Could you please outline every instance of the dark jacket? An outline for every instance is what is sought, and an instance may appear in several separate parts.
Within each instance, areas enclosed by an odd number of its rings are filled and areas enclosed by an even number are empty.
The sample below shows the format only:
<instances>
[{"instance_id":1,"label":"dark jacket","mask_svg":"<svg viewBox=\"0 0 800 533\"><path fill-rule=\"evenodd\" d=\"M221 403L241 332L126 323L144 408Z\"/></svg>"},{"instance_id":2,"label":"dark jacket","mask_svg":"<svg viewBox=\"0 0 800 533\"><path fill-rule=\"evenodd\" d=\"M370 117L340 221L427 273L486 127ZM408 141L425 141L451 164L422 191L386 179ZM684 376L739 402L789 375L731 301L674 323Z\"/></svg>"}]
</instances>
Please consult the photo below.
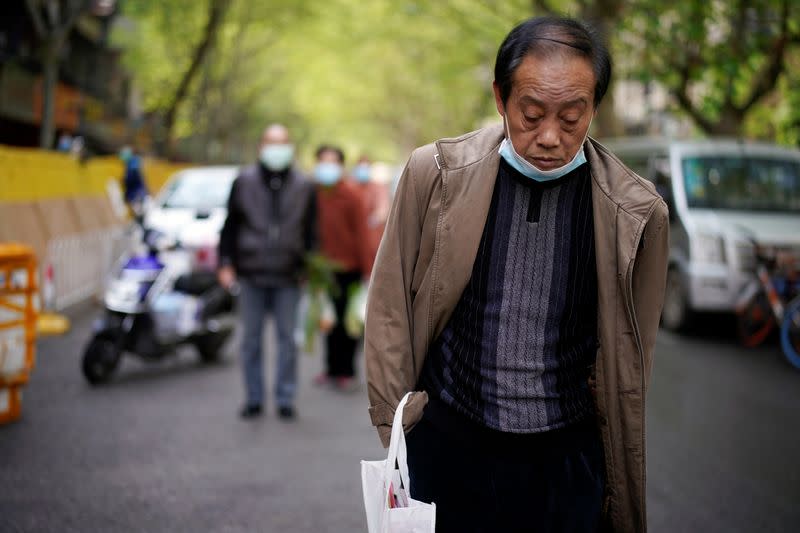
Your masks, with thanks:
<instances>
[{"instance_id":1,"label":"dark jacket","mask_svg":"<svg viewBox=\"0 0 800 533\"><path fill-rule=\"evenodd\" d=\"M232 265L238 276L259 286L268 287L290 286L297 283L302 272L305 254L316 247L315 186L294 169L279 173L269 172L260 165L252 165L242 169L233 184L228 204L228 214L220 236L219 253L221 266Z\"/></svg>"}]
</instances>

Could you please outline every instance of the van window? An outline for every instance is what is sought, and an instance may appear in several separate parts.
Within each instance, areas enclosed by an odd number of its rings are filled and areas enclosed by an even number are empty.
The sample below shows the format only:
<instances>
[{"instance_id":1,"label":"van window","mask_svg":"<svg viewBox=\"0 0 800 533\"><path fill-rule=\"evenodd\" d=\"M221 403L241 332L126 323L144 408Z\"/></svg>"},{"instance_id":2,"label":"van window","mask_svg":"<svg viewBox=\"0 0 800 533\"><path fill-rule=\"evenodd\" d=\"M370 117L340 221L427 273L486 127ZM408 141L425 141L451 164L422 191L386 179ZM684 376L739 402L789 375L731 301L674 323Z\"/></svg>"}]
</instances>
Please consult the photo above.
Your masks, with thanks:
<instances>
[{"instance_id":1,"label":"van window","mask_svg":"<svg viewBox=\"0 0 800 533\"><path fill-rule=\"evenodd\" d=\"M766 211L800 211L800 163L795 161L765 158L733 156L715 157L700 156L684 158L682 164L687 201L689 208L705 208Z\"/></svg>"}]
</instances>

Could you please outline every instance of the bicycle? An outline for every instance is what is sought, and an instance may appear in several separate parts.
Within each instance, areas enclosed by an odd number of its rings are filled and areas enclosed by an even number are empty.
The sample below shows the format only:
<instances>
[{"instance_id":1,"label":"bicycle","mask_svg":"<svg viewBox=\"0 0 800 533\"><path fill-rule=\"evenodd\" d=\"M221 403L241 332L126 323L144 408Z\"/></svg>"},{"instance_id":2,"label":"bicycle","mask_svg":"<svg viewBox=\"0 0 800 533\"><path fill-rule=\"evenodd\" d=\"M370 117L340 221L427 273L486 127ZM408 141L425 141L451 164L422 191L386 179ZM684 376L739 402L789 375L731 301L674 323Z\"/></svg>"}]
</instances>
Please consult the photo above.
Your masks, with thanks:
<instances>
[{"instance_id":1,"label":"bicycle","mask_svg":"<svg viewBox=\"0 0 800 533\"><path fill-rule=\"evenodd\" d=\"M744 290L736 307L737 319L737 332L741 343L747 347L754 347L764 342L776 328L780 328L781 347L788 362L796 368L800 369L800 273L796 267L794 257L790 254L783 252L768 253L763 247L755 246L756 266L756 277Z\"/></svg>"}]
</instances>

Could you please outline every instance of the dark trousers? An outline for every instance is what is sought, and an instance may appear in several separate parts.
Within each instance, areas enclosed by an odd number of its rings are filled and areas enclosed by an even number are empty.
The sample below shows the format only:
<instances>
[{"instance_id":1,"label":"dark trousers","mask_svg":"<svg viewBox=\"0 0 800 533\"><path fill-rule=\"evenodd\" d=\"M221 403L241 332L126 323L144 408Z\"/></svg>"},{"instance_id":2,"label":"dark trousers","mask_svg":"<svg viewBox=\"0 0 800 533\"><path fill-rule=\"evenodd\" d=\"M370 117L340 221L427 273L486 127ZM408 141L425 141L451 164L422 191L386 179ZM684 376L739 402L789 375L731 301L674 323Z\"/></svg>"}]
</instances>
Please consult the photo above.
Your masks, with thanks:
<instances>
[{"instance_id":1,"label":"dark trousers","mask_svg":"<svg viewBox=\"0 0 800 533\"><path fill-rule=\"evenodd\" d=\"M463 432L443 428L426 415L407 435L408 455L412 497L425 502L435 502L437 507L437 532L595 532L599 530L604 487L604 459L601 440L593 422L537 435L521 435L499 434L501 438L482 432L471 437Z\"/></svg>"},{"instance_id":2,"label":"dark trousers","mask_svg":"<svg viewBox=\"0 0 800 533\"><path fill-rule=\"evenodd\" d=\"M358 272L340 272L335 274L337 284L339 288L339 294L333 301L338 319L336 325L326 338L327 350L327 375L331 377L351 377L355 376L354 359L358 341L348 336L344 326L344 316L348 301L348 291L351 285L359 283L362 275Z\"/></svg>"}]
</instances>

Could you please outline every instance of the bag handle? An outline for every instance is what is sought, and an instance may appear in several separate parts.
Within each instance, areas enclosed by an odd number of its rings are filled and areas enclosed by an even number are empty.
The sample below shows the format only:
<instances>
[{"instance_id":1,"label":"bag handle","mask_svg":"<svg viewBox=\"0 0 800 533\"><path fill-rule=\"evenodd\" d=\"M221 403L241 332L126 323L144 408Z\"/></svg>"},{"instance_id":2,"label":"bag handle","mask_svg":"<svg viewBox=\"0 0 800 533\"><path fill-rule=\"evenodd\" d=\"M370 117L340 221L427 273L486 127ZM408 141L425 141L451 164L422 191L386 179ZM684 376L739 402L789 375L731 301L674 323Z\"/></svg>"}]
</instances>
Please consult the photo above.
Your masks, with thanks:
<instances>
[{"instance_id":1,"label":"bag handle","mask_svg":"<svg viewBox=\"0 0 800 533\"><path fill-rule=\"evenodd\" d=\"M385 501L388 501L389 486L392 477L391 475L395 468L395 462L398 465L400 474L401 482L410 495L410 488L409 473L407 459L407 450L404 431L402 422L404 409L412 393L408 392L401 400L395 411L392 428L387 460L385 464L385 473L384 477L385 485Z\"/></svg>"}]
</instances>

